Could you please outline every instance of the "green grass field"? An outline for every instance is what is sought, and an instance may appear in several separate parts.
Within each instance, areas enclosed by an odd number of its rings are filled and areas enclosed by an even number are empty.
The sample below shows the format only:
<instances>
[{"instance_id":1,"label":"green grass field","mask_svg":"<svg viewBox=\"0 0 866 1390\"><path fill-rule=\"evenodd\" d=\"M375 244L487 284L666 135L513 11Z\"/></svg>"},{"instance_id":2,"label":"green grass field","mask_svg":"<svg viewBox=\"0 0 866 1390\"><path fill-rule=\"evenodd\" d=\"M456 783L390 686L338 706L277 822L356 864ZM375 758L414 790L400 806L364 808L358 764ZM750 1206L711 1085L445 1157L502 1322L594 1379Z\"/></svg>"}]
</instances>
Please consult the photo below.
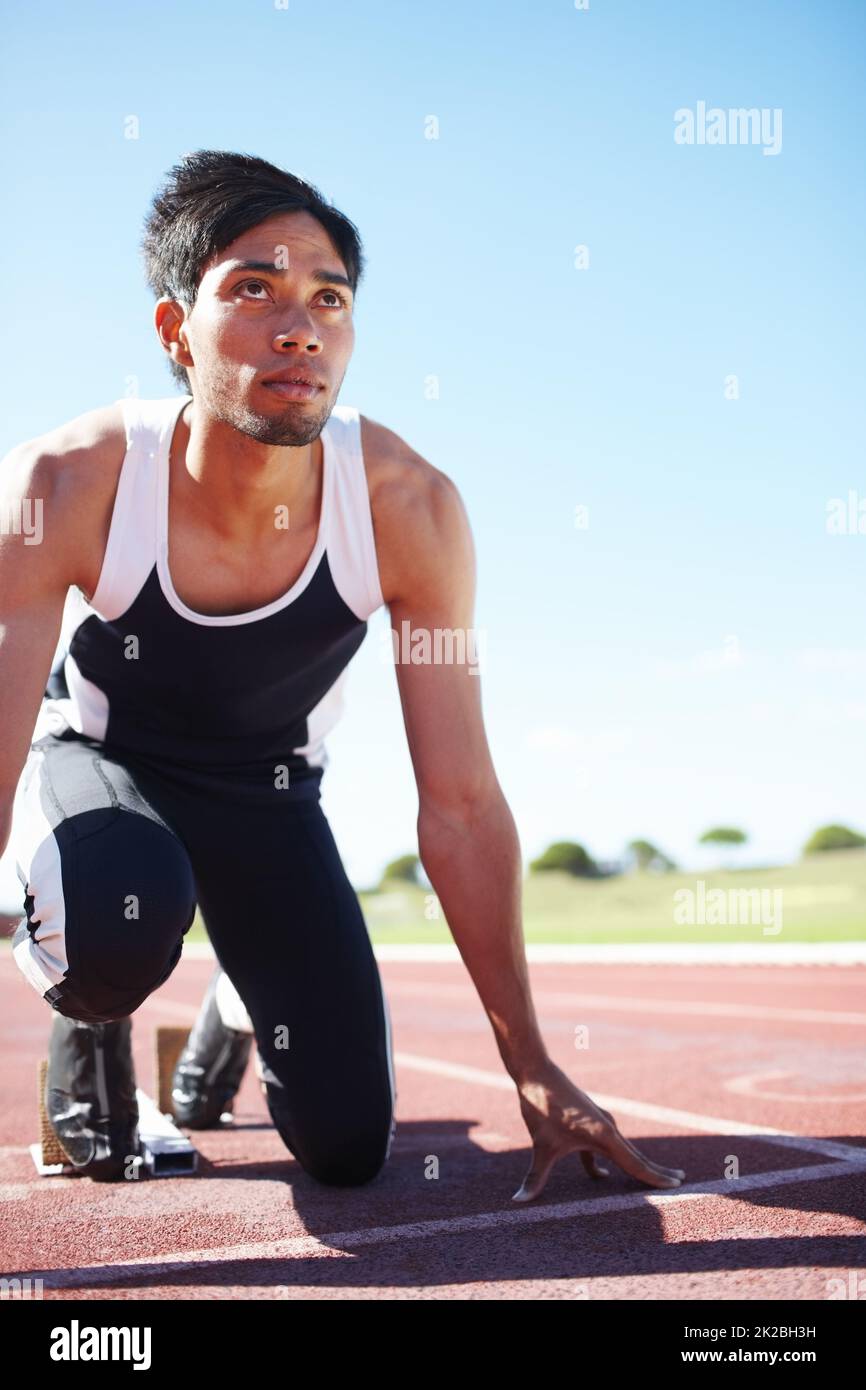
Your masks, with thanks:
<instances>
[{"instance_id":1,"label":"green grass field","mask_svg":"<svg viewBox=\"0 0 866 1390\"><path fill-rule=\"evenodd\" d=\"M560 873L528 874L525 880L523 898L525 938L532 943L583 943L841 941L866 940L866 850L820 854L794 865L775 868L695 874L673 873L659 876L645 873L593 881L576 879ZM703 878L707 893L716 888L781 890L782 931L765 934L760 921L743 925L676 925L674 918L674 892L683 888L695 891L698 878ZM358 894L374 943L446 943L453 940L443 916L427 917L432 903L424 889L397 883L387 892ZM204 927L198 917L187 939L205 940Z\"/></svg>"},{"instance_id":2,"label":"green grass field","mask_svg":"<svg viewBox=\"0 0 866 1390\"><path fill-rule=\"evenodd\" d=\"M523 915L525 938L531 943L568 944L744 942L821 942L866 940L866 849L819 854L791 866L750 870L658 875L642 873L594 881L577 879L560 873L528 874L524 880ZM378 944L451 943L453 939L435 898L422 888L396 882L385 892L360 892L359 899L373 941ZM782 931L765 933L762 922L749 916L745 924L678 925L674 918L674 895L679 888L695 892L698 879L704 880L706 894L715 889L781 891ZM208 939L199 913L186 939L191 942ZM14 930L15 921L11 918L1 923L4 934Z\"/></svg>"}]
</instances>

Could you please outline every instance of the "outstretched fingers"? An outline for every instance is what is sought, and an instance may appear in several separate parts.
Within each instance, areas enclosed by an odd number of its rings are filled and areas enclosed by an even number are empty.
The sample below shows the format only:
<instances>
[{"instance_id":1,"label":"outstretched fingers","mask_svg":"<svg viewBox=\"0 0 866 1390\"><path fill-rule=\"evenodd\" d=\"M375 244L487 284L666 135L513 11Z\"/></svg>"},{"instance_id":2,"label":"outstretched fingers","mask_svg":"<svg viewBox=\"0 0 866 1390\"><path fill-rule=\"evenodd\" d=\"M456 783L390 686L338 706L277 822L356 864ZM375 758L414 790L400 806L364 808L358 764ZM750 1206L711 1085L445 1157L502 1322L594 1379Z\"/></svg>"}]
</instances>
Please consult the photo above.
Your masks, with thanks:
<instances>
[{"instance_id":1,"label":"outstretched fingers","mask_svg":"<svg viewBox=\"0 0 866 1390\"><path fill-rule=\"evenodd\" d=\"M608 1120L623 1143L627 1145L635 1157L641 1161L648 1164L660 1175L676 1177L683 1181L686 1175L685 1170L670 1167L657 1163L641 1154L631 1142L622 1135L612 1114L599 1106L600 1111Z\"/></svg>"},{"instance_id":2,"label":"outstretched fingers","mask_svg":"<svg viewBox=\"0 0 866 1390\"><path fill-rule=\"evenodd\" d=\"M522 1203L534 1200L543 1191L555 1162L567 1154L579 1152L584 1171L592 1179L608 1177L610 1173L609 1160L616 1163L629 1175L655 1188L678 1188L686 1176L684 1170L655 1163L620 1133L614 1116L563 1078L559 1091L549 1091L539 1099L530 1092L521 1092L521 1109L533 1140L531 1160L521 1184L511 1200ZM554 1104L548 1104L552 1094Z\"/></svg>"},{"instance_id":3,"label":"outstretched fingers","mask_svg":"<svg viewBox=\"0 0 866 1390\"><path fill-rule=\"evenodd\" d=\"M608 1111L600 1111L609 1120L610 1128L606 1136L599 1136L599 1145L606 1156L617 1163L630 1175L658 1187L680 1187L686 1171L658 1164L644 1155L628 1140L620 1132L615 1121Z\"/></svg>"}]
</instances>

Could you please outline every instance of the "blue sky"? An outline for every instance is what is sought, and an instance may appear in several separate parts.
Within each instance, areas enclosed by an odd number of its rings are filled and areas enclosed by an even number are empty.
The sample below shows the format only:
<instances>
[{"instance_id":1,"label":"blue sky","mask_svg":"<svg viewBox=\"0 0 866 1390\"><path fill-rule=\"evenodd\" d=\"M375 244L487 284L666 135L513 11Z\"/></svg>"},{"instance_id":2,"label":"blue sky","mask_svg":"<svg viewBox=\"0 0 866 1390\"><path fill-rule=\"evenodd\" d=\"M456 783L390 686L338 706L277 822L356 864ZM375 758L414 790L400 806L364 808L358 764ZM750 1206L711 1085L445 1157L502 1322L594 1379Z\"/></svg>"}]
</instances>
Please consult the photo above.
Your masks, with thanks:
<instances>
[{"instance_id":1,"label":"blue sky","mask_svg":"<svg viewBox=\"0 0 866 1390\"><path fill-rule=\"evenodd\" d=\"M2 65L5 309L3 449L123 394L132 375L144 397L175 394L155 339L137 248L142 218L162 174L186 151L206 146L256 153L309 178L360 226L369 266L357 300L357 347L340 398L393 428L458 483L471 518L480 568L476 624L487 635L482 696L493 757L528 860L553 839L574 838L610 858L633 836L649 837L689 867L705 863L695 839L712 822L746 828L752 863L790 860L816 825L840 819L866 831L866 659L862 603L866 534L828 535L827 503L854 490L864 500L864 64L866 6L859 3L600 3L379 3L155 2L143 7L100 3L15 10L6 17ZM393 855L414 848L417 801L393 671L382 660L383 610L351 668L345 719L331 737L323 800L353 882L367 884ZM676 144L674 112L699 104L782 112L779 153L748 143ZM128 116L138 117L139 139L123 138ZM428 377L439 378L439 400L424 398ZM588 247L588 268L575 268L575 247ZM575 526L575 507L589 509L586 529ZM434 115L439 139L424 138Z\"/></svg>"}]
</instances>

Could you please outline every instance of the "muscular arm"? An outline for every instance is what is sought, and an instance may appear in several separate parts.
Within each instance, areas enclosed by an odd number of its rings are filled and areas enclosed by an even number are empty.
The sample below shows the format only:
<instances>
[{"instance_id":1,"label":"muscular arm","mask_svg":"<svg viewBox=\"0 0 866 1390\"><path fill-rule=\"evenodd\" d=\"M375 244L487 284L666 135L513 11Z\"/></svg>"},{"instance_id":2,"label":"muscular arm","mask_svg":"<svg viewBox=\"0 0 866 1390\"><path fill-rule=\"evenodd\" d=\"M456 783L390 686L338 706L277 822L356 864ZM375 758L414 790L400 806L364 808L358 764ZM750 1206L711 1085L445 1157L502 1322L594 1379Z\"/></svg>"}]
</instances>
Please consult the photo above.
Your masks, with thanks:
<instances>
[{"instance_id":1,"label":"muscular arm","mask_svg":"<svg viewBox=\"0 0 866 1390\"><path fill-rule=\"evenodd\" d=\"M408 743L419 794L418 839L421 860L440 901L450 929L489 1018L503 1063L514 1080L529 1078L546 1059L528 982L521 917L522 871L518 832L494 770L483 722L478 658L483 646L474 628L475 556L469 522L457 488L444 474L422 462L409 489L393 484L393 501L380 504L378 532L387 556L389 610L395 642L396 672ZM425 633L430 643L429 659L417 663L404 660L403 647L418 652ZM441 639L437 658L436 631Z\"/></svg>"},{"instance_id":2,"label":"muscular arm","mask_svg":"<svg viewBox=\"0 0 866 1390\"><path fill-rule=\"evenodd\" d=\"M490 1020L501 1057L516 1085L521 1113L533 1142L529 1167L514 1200L531 1201L540 1194L556 1161L578 1152L586 1174L594 1180L609 1175L599 1159L609 1157L636 1178L655 1187L678 1187L686 1174L650 1160L620 1133L614 1117L578 1088L546 1052L531 999L521 925L521 862L516 828L493 769L482 720L480 679L470 660L456 661L430 660L402 661L402 640L397 647L397 679L419 796L418 836L421 859L442 904L450 928ZM410 634L434 640L436 629L468 632L473 626L475 559L469 524L457 489L446 476L415 456L408 487L394 482L378 507L376 528L386 574L381 587L399 640L406 622Z\"/></svg>"},{"instance_id":3,"label":"muscular arm","mask_svg":"<svg viewBox=\"0 0 866 1390\"><path fill-rule=\"evenodd\" d=\"M118 414L113 406L86 413L56 430L17 446L0 462L0 738L0 854L8 843L13 802L59 639L65 598L70 585L81 581L86 569L85 557L93 556L97 533L95 527L107 464L120 446Z\"/></svg>"}]
</instances>

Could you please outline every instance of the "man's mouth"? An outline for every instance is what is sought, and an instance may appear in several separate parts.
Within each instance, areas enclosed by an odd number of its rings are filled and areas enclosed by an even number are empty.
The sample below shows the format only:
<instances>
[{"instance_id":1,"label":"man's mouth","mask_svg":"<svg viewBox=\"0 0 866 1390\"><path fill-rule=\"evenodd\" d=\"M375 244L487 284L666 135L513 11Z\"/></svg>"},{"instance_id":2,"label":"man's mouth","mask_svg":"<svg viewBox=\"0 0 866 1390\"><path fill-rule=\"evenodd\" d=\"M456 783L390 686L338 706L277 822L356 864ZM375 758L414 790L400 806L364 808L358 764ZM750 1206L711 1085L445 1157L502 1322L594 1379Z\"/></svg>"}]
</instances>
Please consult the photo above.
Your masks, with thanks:
<instances>
[{"instance_id":1,"label":"man's mouth","mask_svg":"<svg viewBox=\"0 0 866 1390\"><path fill-rule=\"evenodd\" d=\"M260 383L282 399L301 401L314 399L323 388L323 384L314 378L302 373L294 374L287 373L264 381Z\"/></svg>"}]
</instances>

